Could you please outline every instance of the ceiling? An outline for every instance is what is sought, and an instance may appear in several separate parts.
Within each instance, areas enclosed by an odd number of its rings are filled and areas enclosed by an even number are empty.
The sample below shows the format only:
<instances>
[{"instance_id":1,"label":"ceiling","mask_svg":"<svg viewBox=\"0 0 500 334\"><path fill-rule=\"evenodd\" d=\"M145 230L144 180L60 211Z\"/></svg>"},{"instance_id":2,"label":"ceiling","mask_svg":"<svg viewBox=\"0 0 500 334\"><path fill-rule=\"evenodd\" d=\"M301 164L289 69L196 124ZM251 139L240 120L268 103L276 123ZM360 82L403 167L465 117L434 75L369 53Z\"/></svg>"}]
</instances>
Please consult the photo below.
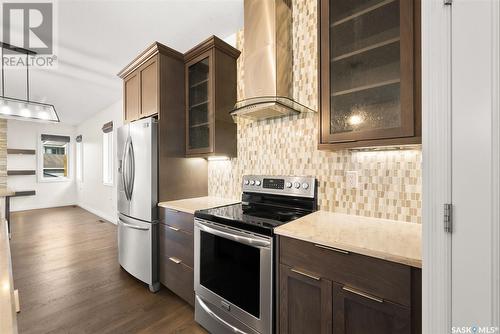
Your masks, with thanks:
<instances>
[{"instance_id":1,"label":"ceiling","mask_svg":"<svg viewBox=\"0 0 500 334\"><path fill-rule=\"evenodd\" d=\"M55 35L57 62L57 68L30 68L30 100L54 104L62 122L69 124L76 125L103 109L122 98L122 83L116 74L136 56L153 42L158 41L183 53L212 34L224 38L232 35L243 26L243 0L197 0L119 1L87 1L59 0L55 8ZM26 75L25 68L5 70L5 96L26 98Z\"/></svg>"}]
</instances>

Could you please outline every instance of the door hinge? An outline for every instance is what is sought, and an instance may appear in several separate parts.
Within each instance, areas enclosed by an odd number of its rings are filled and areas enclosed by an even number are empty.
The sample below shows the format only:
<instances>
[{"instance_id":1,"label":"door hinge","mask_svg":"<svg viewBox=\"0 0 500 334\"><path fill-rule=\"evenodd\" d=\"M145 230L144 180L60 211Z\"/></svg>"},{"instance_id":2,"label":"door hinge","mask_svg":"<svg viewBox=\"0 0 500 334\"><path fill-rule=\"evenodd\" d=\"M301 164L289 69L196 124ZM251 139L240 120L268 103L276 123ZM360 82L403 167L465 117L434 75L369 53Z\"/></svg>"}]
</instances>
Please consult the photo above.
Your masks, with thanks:
<instances>
[{"instance_id":1,"label":"door hinge","mask_svg":"<svg viewBox=\"0 0 500 334\"><path fill-rule=\"evenodd\" d=\"M450 205L448 202L448 204L444 204L444 228L445 232L452 233L453 222L452 218L453 212L452 212L453 207L451 203Z\"/></svg>"},{"instance_id":2,"label":"door hinge","mask_svg":"<svg viewBox=\"0 0 500 334\"><path fill-rule=\"evenodd\" d=\"M454 0L444 0L444 5L452 5L452 1Z\"/></svg>"}]
</instances>

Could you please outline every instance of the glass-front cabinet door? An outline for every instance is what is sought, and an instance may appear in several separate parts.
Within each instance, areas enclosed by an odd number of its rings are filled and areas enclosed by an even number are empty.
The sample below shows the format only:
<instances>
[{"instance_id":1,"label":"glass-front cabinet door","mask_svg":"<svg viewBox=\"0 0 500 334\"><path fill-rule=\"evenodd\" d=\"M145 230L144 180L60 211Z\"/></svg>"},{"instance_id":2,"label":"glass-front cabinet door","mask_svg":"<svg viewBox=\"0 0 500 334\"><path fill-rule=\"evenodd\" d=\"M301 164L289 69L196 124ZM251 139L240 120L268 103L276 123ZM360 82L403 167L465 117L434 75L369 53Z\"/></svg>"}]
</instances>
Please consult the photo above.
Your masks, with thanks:
<instances>
[{"instance_id":1,"label":"glass-front cabinet door","mask_svg":"<svg viewBox=\"0 0 500 334\"><path fill-rule=\"evenodd\" d=\"M209 153L211 150L211 131L212 125L211 114L211 106L210 53L206 53L188 63L186 67L187 101L187 153Z\"/></svg>"},{"instance_id":2,"label":"glass-front cabinet door","mask_svg":"<svg viewBox=\"0 0 500 334\"><path fill-rule=\"evenodd\" d=\"M376 140L415 136L414 91L414 41L413 0L321 0L321 70L320 74L321 96L321 143L335 143Z\"/></svg>"}]
</instances>

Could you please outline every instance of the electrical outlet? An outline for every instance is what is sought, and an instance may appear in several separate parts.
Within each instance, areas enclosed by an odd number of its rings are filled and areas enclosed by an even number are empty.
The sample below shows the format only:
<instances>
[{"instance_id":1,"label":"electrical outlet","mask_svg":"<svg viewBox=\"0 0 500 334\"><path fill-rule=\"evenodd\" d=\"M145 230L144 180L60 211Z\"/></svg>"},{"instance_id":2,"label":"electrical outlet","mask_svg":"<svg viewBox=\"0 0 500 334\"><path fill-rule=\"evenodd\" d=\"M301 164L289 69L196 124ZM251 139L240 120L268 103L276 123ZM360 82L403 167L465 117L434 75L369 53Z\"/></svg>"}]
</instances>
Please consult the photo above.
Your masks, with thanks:
<instances>
[{"instance_id":1,"label":"electrical outlet","mask_svg":"<svg viewBox=\"0 0 500 334\"><path fill-rule=\"evenodd\" d=\"M358 172L356 171L347 171L346 174L346 184L348 189L358 188Z\"/></svg>"}]
</instances>

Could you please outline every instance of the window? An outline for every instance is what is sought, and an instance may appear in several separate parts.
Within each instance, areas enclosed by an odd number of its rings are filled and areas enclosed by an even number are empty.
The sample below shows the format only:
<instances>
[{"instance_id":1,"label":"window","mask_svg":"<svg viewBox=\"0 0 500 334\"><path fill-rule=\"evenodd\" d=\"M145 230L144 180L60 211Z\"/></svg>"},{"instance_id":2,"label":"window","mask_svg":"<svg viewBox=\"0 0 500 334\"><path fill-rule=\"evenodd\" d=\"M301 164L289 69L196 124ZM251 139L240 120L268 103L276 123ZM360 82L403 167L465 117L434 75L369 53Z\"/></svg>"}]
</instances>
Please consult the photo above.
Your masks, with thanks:
<instances>
[{"instance_id":1,"label":"window","mask_svg":"<svg viewBox=\"0 0 500 334\"><path fill-rule=\"evenodd\" d=\"M76 178L77 182L83 182L83 147L82 136L80 135L76 137Z\"/></svg>"},{"instance_id":2,"label":"window","mask_svg":"<svg viewBox=\"0 0 500 334\"><path fill-rule=\"evenodd\" d=\"M113 185L113 132L103 133L102 151L103 153L103 185Z\"/></svg>"},{"instance_id":3,"label":"window","mask_svg":"<svg viewBox=\"0 0 500 334\"><path fill-rule=\"evenodd\" d=\"M63 136L46 134L42 134L40 137L39 175L41 181L62 181L69 180L69 150L70 136Z\"/></svg>"}]
</instances>

